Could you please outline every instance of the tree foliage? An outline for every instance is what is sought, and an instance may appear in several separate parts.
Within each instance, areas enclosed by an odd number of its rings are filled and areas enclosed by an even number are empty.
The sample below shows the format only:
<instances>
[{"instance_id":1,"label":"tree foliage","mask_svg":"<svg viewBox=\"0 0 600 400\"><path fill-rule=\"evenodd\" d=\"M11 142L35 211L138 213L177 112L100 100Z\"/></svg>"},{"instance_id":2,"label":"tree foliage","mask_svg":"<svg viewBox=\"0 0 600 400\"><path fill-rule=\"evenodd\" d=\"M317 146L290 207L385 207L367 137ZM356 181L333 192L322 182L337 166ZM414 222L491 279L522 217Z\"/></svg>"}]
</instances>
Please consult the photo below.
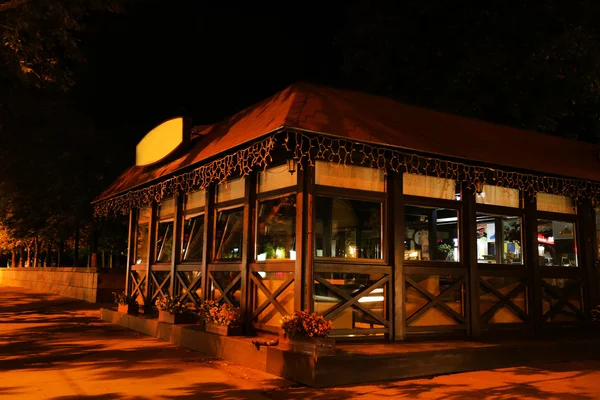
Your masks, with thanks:
<instances>
[{"instance_id":1,"label":"tree foliage","mask_svg":"<svg viewBox=\"0 0 600 400\"><path fill-rule=\"evenodd\" d=\"M600 141L600 44L597 20L600 10L600 2L551 0L542 2L525 0L510 6L498 0L483 2L442 2L431 0L410 0L399 2L371 1L354 1L345 16L345 26L337 37L336 44L342 57L344 77L349 86L393 97L405 102L509 125L546 132L592 142Z\"/></svg>"}]
</instances>

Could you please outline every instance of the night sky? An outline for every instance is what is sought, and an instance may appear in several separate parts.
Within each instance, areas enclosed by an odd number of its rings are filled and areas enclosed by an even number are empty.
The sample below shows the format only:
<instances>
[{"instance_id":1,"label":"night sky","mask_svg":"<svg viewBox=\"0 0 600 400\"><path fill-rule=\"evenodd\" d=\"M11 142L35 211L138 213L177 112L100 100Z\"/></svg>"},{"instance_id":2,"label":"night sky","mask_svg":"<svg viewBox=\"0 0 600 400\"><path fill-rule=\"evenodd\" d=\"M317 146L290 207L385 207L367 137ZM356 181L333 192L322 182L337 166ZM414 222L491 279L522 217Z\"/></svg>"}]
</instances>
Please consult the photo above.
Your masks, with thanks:
<instances>
[{"instance_id":1,"label":"night sky","mask_svg":"<svg viewBox=\"0 0 600 400\"><path fill-rule=\"evenodd\" d=\"M343 14L340 10L322 9L316 14L314 8L296 8L293 13L287 8L260 7L253 3L246 6L223 7L188 1L161 1L139 6L131 13L120 15L106 15L91 22L89 37L85 39L88 61L76 90L96 119L98 126L117 129L127 128L136 140L155 125L175 115L192 115L194 124L205 124L217 122L297 81L307 81L337 86L340 77L339 57L334 48L335 35L342 21Z\"/></svg>"}]
</instances>

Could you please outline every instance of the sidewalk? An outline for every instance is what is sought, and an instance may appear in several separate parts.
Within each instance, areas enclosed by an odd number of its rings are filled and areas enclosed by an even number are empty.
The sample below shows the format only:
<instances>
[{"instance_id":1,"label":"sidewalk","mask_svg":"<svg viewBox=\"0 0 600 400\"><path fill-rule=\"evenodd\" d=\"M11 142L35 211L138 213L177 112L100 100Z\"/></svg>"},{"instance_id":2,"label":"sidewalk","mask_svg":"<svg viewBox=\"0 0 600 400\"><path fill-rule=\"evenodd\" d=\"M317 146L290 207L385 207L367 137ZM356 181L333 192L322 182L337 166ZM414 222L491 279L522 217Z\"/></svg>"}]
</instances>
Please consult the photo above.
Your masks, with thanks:
<instances>
[{"instance_id":1,"label":"sidewalk","mask_svg":"<svg viewBox=\"0 0 600 400\"><path fill-rule=\"evenodd\" d=\"M552 363L442 376L433 378L324 389L313 389L294 384L281 378L186 350L99 320L99 308L105 306L31 291L27 289L0 286L0 399L205 399L307 399L318 400L341 399L443 399L448 400L471 399L558 399L577 400L600 399L600 361L582 361L567 363Z\"/></svg>"}]
</instances>

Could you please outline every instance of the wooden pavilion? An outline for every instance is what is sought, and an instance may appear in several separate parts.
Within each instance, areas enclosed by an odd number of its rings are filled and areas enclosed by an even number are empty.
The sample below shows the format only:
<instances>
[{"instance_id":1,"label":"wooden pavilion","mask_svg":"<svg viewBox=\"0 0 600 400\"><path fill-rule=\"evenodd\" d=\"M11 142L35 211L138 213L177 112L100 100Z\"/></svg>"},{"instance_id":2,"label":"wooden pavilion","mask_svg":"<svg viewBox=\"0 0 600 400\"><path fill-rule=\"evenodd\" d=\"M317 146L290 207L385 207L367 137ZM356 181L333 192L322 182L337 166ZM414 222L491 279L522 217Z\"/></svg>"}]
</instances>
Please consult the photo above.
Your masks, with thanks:
<instances>
[{"instance_id":1,"label":"wooden pavilion","mask_svg":"<svg viewBox=\"0 0 600 400\"><path fill-rule=\"evenodd\" d=\"M414 107L371 95L299 83L215 125L191 127L185 118L170 119L147 134L137 147L136 165L125 171L94 203L98 217L120 212L130 216L127 291L149 308L160 295L169 293L196 305L206 298L239 305L248 328L277 332L281 316L299 309L314 311L333 321L335 337L403 339L419 335L456 335L476 337L497 331L531 334L563 327L585 326L598 299L596 264L600 258L600 147Z\"/></svg>"}]
</instances>

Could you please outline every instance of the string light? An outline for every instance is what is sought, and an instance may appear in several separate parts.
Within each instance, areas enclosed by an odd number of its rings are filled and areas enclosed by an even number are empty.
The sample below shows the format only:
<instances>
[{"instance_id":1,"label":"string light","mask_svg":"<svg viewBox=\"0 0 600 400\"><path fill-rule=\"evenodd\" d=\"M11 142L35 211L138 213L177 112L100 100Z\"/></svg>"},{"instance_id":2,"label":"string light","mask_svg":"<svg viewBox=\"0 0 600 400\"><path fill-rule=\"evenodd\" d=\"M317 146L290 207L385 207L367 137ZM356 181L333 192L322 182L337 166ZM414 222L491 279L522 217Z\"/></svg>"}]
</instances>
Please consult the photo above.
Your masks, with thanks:
<instances>
[{"instance_id":1,"label":"string light","mask_svg":"<svg viewBox=\"0 0 600 400\"><path fill-rule=\"evenodd\" d=\"M245 176L258 167L266 169L272 160L272 152L279 143L295 160L301 170L305 165L314 166L315 160L324 160L337 164L355 164L383 170L385 174L389 172L426 175L463 182L463 186L474 192L480 191L484 182L501 187L511 188L530 193L534 197L536 192L542 192L571 197L578 201L589 199L596 205L600 199L600 184L584 180L543 176L475 165L412 153L320 134L308 133L298 130L288 129L245 148L179 175L173 176L159 183L96 203L94 213L96 217L102 217L112 214L126 214L133 208L139 208L177 192L189 193L193 191L205 189L209 184L222 182L233 176Z\"/></svg>"}]
</instances>

